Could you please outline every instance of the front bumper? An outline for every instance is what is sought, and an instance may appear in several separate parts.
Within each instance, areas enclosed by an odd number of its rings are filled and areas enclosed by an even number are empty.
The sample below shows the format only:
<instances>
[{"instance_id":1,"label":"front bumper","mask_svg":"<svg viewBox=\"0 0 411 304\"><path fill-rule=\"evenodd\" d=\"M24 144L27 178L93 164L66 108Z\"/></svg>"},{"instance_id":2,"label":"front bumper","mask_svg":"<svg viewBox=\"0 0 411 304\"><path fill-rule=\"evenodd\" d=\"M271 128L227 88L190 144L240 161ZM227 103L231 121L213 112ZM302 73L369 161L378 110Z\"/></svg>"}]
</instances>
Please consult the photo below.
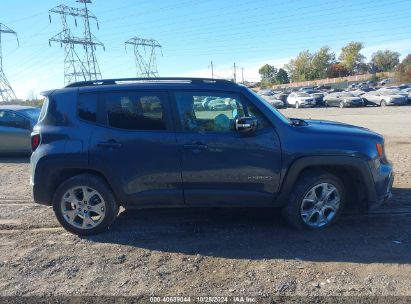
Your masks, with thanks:
<instances>
[{"instance_id":1,"label":"front bumper","mask_svg":"<svg viewBox=\"0 0 411 304\"><path fill-rule=\"evenodd\" d=\"M369 210L373 210L378 208L392 197L392 188L394 180L394 173L391 164L382 164L373 174L374 179L376 194L376 199L369 201L368 208Z\"/></svg>"}]
</instances>

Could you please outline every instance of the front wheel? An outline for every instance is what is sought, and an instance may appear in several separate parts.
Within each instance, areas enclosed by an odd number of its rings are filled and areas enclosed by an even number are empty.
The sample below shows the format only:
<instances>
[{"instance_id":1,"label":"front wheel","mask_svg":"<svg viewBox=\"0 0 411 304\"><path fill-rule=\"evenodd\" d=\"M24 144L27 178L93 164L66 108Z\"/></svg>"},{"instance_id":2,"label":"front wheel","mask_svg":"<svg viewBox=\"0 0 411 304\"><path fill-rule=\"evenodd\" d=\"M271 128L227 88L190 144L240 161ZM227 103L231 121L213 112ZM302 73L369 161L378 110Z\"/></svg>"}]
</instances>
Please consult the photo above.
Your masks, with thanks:
<instances>
[{"instance_id":1,"label":"front wheel","mask_svg":"<svg viewBox=\"0 0 411 304\"><path fill-rule=\"evenodd\" d=\"M81 236L97 234L108 229L118 215L119 207L116 202L115 198L106 182L100 178L96 176L88 174L83 174L71 178L62 183L58 188L53 199L53 209L58 220L63 227L70 232Z\"/></svg>"},{"instance_id":2,"label":"front wheel","mask_svg":"<svg viewBox=\"0 0 411 304\"><path fill-rule=\"evenodd\" d=\"M300 108L300 106L298 102L295 103L295 108L298 109Z\"/></svg>"},{"instance_id":3,"label":"front wheel","mask_svg":"<svg viewBox=\"0 0 411 304\"><path fill-rule=\"evenodd\" d=\"M283 208L282 213L288 223L300 230L306 229L317 230L325 228L329 226L337 221L343 209L345 200L345 190L343 184L338 177L325 171L314 171L305 173L299 178L291 194L287 203Z\"/></svg>"},{"instance_id":4,"label":"front wheel","mask_svg":"<svg viewBox=\"0 0 411 304\"><path fill-rule=\"evenodd\" d=\"M387 104L385 100L382 100L380 104L381 107L383 107L387 106Z\"/></svg>"},{"instance_id":5,"label":"front wheel","mask_svg":"<svg viewBox=\"0 0 411 304\"><path fill-rule=\"evenodd\" d=\"M340 108L344 108L345 106L344 102L342 100L339 105Z\"/></svg>"}]
</instances>

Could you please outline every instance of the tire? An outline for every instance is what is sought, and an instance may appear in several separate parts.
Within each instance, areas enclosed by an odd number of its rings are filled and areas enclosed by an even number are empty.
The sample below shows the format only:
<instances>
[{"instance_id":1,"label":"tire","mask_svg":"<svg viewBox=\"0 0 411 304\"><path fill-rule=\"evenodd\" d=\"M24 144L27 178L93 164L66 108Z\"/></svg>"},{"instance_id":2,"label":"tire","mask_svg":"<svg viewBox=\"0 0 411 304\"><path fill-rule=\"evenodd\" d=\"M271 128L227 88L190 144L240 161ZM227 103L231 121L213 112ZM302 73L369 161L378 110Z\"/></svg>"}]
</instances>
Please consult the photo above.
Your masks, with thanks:
<instances>
[{"instance_id":1,"label":"tire","mask_svg":"<svg viewBox=\"0 0 411 304\"><path fill-rule=\"evenodd\" d=\"M346 196L344 186L340 179L334 175L326 171L318 170L303 173L298 179L294 187L289 196L287 203L282 209L283 216L288 223L299 230L318 230L323 229L335 223L338 219L344 207L345 199ZM325 202L322 211L317 210L318 206L313 206L311 209L307 210L307 204L314 204L309 202L309 200L304 200L314 188L322 190L323 184L331 185L330 188L326 185L326 189L330 189L332 185L335 189L328 198L333 200ZM317 225L313 223L307 224L307 220L308 219L303 220L303 212L310 213L309 211L313 211L311 217L308 222L314 222L312 220L320 219L320 212L324 215L327 215L327 221ZM331 210L329 207L324 207L329 203L333 202L336 198L338 193L339 199L338 207L332 215ZM317 203L321 205L321 202Z\"/></svg>"},{"instance_id":2,"label":"tire","mask_svg":"<svg viewBox=\"0 0 411 304\"><path fill-rule=\"evenodd\" d=\"M387 106L387 104L385 100L383 100L380 102L380 106L383 107Z\"/></svg>"},{"instance_id":3,"label":"tire","mask_svg":"<svg viewBox=\"0 0 411 304\"><path fill-rule=\"evenodd\" d=\"M339 105L340 108L344 108L345 106L344 102L342 100Z\"/></svg>"},{"instance_id":4,"label":"tire","mask_svg":"<svg viewBox=\"0 0 411 304\"><path fill-rule=\"evenodd\" d=\"M299 103L297 101L295 104L295 108L298 109L300 108Z\"/></svg>"},{"instance_id":5,"label":"tire","mask_svg":"<svg viewBox=\"0 0 411 304\"><path fill-rule=\"evenodd\" d=\"M60 223L67 231L80 236L94 235L102 232L108 230L115 220L119 211L119 207L113 194L108 185L103 179L91 174L82 174L70 178L62 183L57 189L53 198L53 209L57 218ZM85 195L89 196L86 199Z\"/></svg>"}]
</instances>

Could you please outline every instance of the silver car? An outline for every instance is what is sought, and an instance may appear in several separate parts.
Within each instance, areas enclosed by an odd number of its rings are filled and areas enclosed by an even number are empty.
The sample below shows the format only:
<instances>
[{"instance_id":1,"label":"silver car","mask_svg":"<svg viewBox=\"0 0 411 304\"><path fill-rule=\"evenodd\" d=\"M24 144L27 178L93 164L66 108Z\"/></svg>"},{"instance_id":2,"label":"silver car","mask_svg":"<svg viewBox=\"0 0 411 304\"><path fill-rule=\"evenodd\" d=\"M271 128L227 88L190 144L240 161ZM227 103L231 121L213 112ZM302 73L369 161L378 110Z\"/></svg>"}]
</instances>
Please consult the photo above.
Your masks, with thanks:
<instances>
[{"instance_id":1,"label":"silver car","mask_svg":"<svg viewBox=\"0 0 411 304\"><path fill-rule=\"evenodd\" d=\"M31 153L31 132L38 119L40 113L40 109L26 106L10 105L0 106L0 154L26 154Z\"/></svg>"},{"instance_id":2,"label":"silver car","mask_svg":"<svg viewBox=\"0 0 411 304\"><path fill-rule=\"evenodd\" d=\"M402 92L398 90L388 89L379 89L381 90L373 91L369 92L361 96L361 97L367 101L367 104L373 104L378 106L397 105L403 105L407 103L407 99L406 95Z\"/></svg>"}]
</instances>

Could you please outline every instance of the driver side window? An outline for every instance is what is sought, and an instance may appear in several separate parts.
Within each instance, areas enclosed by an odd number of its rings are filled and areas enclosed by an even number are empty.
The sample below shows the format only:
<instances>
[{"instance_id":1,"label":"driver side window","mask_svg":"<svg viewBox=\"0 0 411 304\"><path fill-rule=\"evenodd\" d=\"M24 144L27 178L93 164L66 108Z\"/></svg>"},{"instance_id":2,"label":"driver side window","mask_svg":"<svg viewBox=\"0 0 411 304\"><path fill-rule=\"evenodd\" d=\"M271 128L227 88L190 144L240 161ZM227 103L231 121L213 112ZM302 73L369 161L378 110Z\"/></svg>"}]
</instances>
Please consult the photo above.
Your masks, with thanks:
<instances>
[{"instance_id":1,"label":"driver side window","mask_svg":"<svg viewBox=\"0 0 411 304\"><path fill-rule=\"evenodd\" d=\"M175 99L177 106L181 125L184 131L191 132L235 132L235 127L236 119L242 117L256 117L259 121L258 130L267 126L265 120L262 116L254 107L246 105L241 97L237 94L214 92L191 92L175 92Z\"/></svg>"},{"instance_id":2,"label":"driver side window","mask_svg":"<svg viewBox=\"0 0 411 304\"><path fill-rule=\"evenodd\" d=\"M193 132L235 132L235 122L238 117L242 117L245 113L240 97L234 94L199 92L175 92L175 98L179 114L181 124L184 131Z\"/></svg>"}]
</instances>

